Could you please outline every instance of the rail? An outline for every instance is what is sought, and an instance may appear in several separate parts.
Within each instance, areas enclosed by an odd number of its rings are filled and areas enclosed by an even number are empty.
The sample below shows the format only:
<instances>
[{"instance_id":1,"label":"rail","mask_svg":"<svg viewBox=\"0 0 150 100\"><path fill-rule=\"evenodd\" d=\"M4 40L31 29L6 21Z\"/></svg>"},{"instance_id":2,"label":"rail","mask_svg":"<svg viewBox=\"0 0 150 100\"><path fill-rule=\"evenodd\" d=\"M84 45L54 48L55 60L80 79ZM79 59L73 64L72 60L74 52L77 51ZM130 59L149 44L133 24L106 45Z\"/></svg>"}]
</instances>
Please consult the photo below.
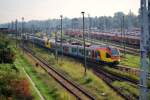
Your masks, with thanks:
<instances>
[{"instance_id":1,"label":"rail","mask_svg":"<svg viewBox=\"0 0 150 100\"><path fill-rule=\"evenodd\" d=\"M35 54L34 52L29 49L22 46L21 46L25 52L37 62L38 62L39 65L51 76L58 82L66 89L71 93L77 97L78 99L83 100L93 100L95 99L90 93L74 82L72 80L68 79L61 74L61 73L56 70L51 66L48 64L48 62L41 58L36 55Z\"/></svg>"}]
</instances>

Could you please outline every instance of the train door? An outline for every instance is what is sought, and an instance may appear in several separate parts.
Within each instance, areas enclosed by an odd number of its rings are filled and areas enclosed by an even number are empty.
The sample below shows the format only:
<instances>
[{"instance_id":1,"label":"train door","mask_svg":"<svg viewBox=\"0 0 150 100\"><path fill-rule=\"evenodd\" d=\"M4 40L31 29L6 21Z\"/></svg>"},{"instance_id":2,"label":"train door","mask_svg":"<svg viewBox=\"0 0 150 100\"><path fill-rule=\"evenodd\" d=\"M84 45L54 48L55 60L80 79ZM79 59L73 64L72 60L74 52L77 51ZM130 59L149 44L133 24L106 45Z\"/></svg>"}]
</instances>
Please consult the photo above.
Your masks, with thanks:
<instances>
[{"instance_id":1,"label":"train door","mask_svg":"<svg viewBox=\"0 0 150 100\"><path fill-rule=\"evenodd\" d=\"M86 50L86 57L89 58L90 58L91 54L90 50Z\"/></svg>"},{"instance_id":2,"label":"train door","mask_svg":"<svg viewBox=\"0 0 150 100\"><path fill-rule=\"evenodd\" d=\"M95 52L96 51L92 50L92 59L95 59Z\"/></svg>"},{"instance_id":3,"label":"train door","mask_svg":"<svg viewBox=\"0 0 150 100\"><path fill-rule=\"evenodd\" d=\"M68 54L69 50L67 46L63 46L63 48L64 54Z\"/></svg>"}]
</instances>

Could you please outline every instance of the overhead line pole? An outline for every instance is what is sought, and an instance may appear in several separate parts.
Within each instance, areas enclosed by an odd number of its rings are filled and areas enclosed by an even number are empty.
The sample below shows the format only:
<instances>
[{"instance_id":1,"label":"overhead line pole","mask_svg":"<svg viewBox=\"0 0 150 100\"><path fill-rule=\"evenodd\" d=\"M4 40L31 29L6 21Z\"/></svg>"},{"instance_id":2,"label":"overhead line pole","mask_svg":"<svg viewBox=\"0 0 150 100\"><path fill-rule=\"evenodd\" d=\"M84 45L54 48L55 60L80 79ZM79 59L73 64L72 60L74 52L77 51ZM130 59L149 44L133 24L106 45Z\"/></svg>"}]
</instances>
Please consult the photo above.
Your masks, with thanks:
<instances>
[{"instance_id":1,"label":"overhead line pole","mask_svg":"<svg viewBox=\"0 0 150 100\"><path fill-rule=\"evenodd\" d=\"M149 46L148 51L149 49L148 53L149 63L149 68L150 66L150 0L148 0L148 14L149 18L148 16L149 22L149 31L148 38L149 36L148 40L148 44ZM149 69L149 71L150 71L150 70Z\"/></svg>"},{"instance_id":2,"label":"overhead line pole","mask_svg":"<svg viewBox=\"0 0 150 100\"><path fill-rule=\"evenodd\" d=\"M140 75L140 98L138 99L143 100L149 100L148 96L147 81L148 83L147 77L147 73L148 75L149 68L148 68L150 64L149 63L149 56L148 58L149 50L150 46L149 48L150 43L149 45L150 41L150 26L149 28L150 20L149 16L150 12L149 14L150 8L150 0L141 0L141 17L140 15L141 19L141 36L140 47L141 55L140 53L141 59L141 67L140 65L141 70Z\"/></svg>"},{"instance_id":3,"label":"overhead line pole","mask_svg":"<svg viewBox=\"0 0 150 100\"><path fill-rule=\"evenodd\" d=\"M123 46L123 21L121 17L120 21L121 19L121 46Z\"/></svg>"},{"instance_id":4,"label":"overhead line pole","mask_svg":"<svg viewBox=\"0 0 150 100\"><path fill-rule=\"evenodd\" d=\"M85 12L81 12L81 13L83 16L83 35L84 47L84 65L85 69L84 74L86 77L86 68L87 70L86 65L86 56L85 43L85 20L84 16Z\"/></svg>"},{"instance_id":5,"label":"overhead line pole","mask_svg":"<svg viewBox=\"0 0 150 100\"><path fill-rule=\"evenodd\" d=\"M123 34L122 34L124 37L123 41L124 49L124 58L126 55L126 43L125 39L126 41L125 36L126 36L125 33L125 16L123 16L122 22L122 26L123 30L122 28Z\"/></svg>"},{"instance_id":6,"label":"overhead line pole","mask_svg":"<svg viewBox=\"0 0 150 100\"><path fill-rule=\"evenodd\" d=\"M22 24L20 37L21 37L24 31L24 24L23 26L24 22L24 17L22 17Z\"/></svg>"},{"instance_id":7,"label":"overhead line pole","mask_svg":"<svg viewBox=\"0 0 150 100\"><path fill-rule=\"evenodd\" d=\"M61 60L63 57L63 50L62 41L63 43L62 34L62 20L63 16L61 15L60 14L61 22Z\"/></svg>"},{"instance_id":8,"label":"overhead line pole","mask_svg":"<svg viewBox=\"0 0 150 100\"><path fill-rule=\"evenodd\" d=\"M91 28L91 19L90 14L88 14L89 22L89 28L88 37L92 45L92 38L91 35L92 37Z\"/></svg>"},{"instance_id":9,"label":"overhead line pole","mask_svg":"<svg viewBox=\"0 0 150 100\"><path fill-rule=\"evenodd\" d=\"M55 58L57 61L58 64L58 55L57 46L58 48L57 43L57 32L55 32Z\"/></svg>"},{"instance_id":10,"label":"overhead line pole","mask_svg":"<svg viewBox=\"0 0 150 100\"><path fill-rule=\"evenodd\" d=\"M24 45L24 41L22 37L22 35L24 31L24 24L23 26L24 21L24 17L22 17L22 23L21 30L20 39L21 45L25 46ZM23 53L24 55L24 51L23 49Z\"/></svg>"}]
</instances>

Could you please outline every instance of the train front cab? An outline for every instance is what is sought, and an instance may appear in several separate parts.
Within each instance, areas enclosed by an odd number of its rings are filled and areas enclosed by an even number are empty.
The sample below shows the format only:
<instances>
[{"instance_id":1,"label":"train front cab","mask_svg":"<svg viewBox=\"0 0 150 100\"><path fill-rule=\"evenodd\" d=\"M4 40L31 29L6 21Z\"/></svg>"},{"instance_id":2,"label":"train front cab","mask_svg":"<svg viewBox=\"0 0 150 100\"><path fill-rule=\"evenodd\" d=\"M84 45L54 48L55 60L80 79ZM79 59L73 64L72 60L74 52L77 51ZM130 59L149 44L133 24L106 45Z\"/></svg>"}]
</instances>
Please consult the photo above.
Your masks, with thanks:
<instances>
[{"instance_id":1,"label":"train front cab","mask_svg":"<svg viewBox=\"0 0 150 100\"><path fill-rule=\"evenodd\" d=\"M45 47L50 48L51 48L51 41L50 43L49 39L45 39L44 41L45 43Z\"/></svg>"},{"instance_id":2,"label":"train front cab","mask_svg":"<svg viewBox=\"0 0 150 100\"><path fill-rule=\"evenodd\" d=\"M96 62L104 63L112 65L116 65L119 64L120 60L120 55L119 57L120 54L118 50L119 49L113 48L100 48L95 51L95 56Z\"/></svg>"},{"instance_id":3,"label":"train front cab","mask_svg":"<svg viewBox=\"0 0 150 100\"><path fill-rule=\"evenodd\" d=\"M118 49L116 48L108 48L110 52L112 61L112 63L117 65L118 63L119 65L120 59L120 53Z\"/></svg>"}]
</instances>

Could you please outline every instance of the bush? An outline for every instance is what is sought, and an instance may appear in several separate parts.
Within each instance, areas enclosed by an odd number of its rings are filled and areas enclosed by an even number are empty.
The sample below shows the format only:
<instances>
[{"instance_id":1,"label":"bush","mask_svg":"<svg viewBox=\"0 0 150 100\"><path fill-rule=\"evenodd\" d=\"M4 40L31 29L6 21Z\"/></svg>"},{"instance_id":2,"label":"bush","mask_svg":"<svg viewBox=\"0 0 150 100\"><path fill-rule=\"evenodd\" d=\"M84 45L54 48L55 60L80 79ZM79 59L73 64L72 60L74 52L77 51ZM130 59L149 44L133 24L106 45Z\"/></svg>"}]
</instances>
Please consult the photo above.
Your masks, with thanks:
<instances>
[{"instance_id":1,"label":"bush","mask_svg":"<svg viewBox=\"0 0 150 100\"><path fill-rule=\"evenodd\" d=\"M19 76L18 74L20 74L15 70L17 69L11 66L13 65L9 64L4 64L0 66L0 100L3 99L1 100L5 99L8 100L6 99L19 100L31 100L34 98L31 95L29 85L28 80L24 78Z\"/></svg>"},{"instance_id":2,"label":"bush","mask_svg":"<svg viewBox=\"0 0 150 100\"><path fill-rule=\"evenodd\" d=\"M0 41L0 63L13 63L15 59L15 54L12 49L12 48L9 47L10 43L9 40L4 37L3 39L1 36Z\"/></svg>"},{"instance_id":3,"label":"bush","mask_svg":"<svg viewBox=\"0 0 150 100\"><path fill-rule=\"evenodd\" d=\"M24 79L20 80L12 80L10 84L11 89L12 93L12 96L19 100L32 100L33 98L31 95L30 91L29 86L28 80Z\"/></svg>"}]
</instances>

